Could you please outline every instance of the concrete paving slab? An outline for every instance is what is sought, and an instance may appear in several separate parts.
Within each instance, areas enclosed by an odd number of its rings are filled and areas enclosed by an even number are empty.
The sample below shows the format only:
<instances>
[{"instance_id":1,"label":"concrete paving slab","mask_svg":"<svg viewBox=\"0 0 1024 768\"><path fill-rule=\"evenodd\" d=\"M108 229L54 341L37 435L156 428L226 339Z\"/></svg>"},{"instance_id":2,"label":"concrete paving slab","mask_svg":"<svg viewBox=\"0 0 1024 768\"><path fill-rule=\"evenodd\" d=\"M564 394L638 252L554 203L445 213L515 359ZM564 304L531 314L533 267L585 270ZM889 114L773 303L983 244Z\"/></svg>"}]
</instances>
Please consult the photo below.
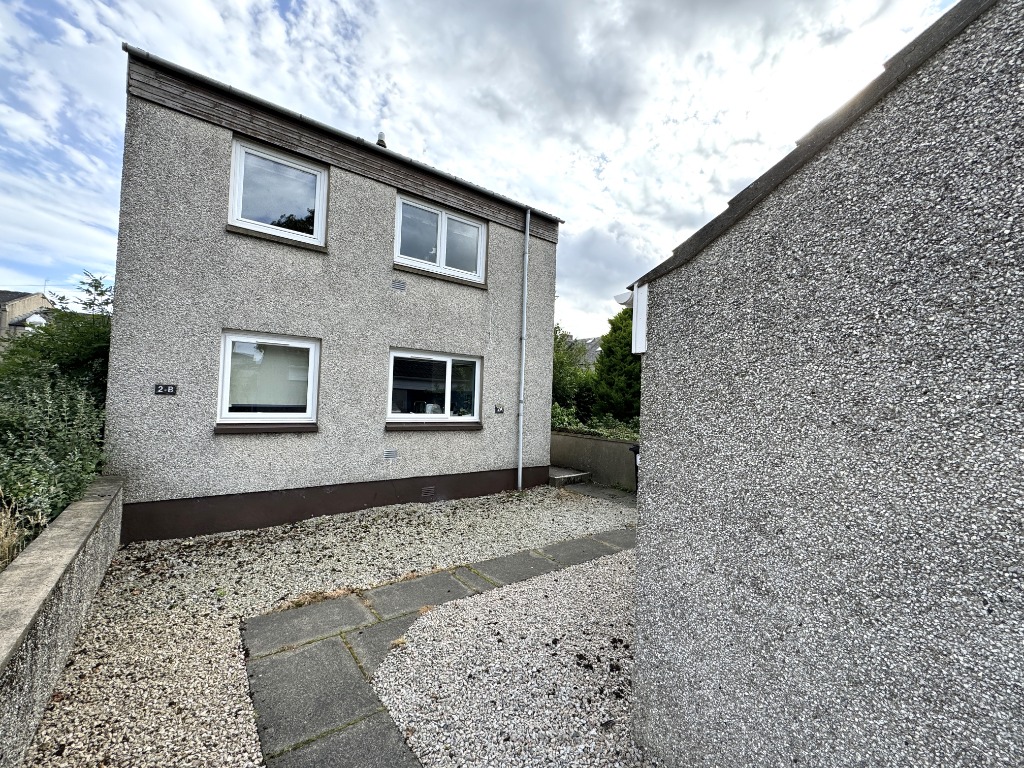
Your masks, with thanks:
<instances>
[{"instance_id":1,"label":"concrete paving slab","mask_svg":"<svg viewBox=\"0 0 1024 768\"><path fill-rule=\"evenodd\" d=\"M271 755L298 743L377 711L382 705L339 637L322 640L288 651L248 661L247 667L258 732L264 754Z\"/></svg>"},{"instance_id":2,"label":"concrete paving slab","mask_svg":"<svg viewBox=\"0 0 1024 768\"><path fill-rule=\"evenodd\" d=\"M576 565L600 557L620 551L620 547L613 547L596 539L585 538L562 542L542 548L540 552L564 565Z\"/></svg>"},{"instance_id":3,"label":"concrete paving slab","mask_svg":"<svg viewBox=\"0 0 1024 768\"><path fill-rule=\"evenodd\" d=\"M460 567L455 569L454 576L471 589L479 593L495 588L496 585L474 572L467 567Z\"/></svg>"},{"instance_id":4,"label":"concrete paving slab","mask_svg":"<svg viewBox=\"0 0 1024 768\"><path fill-rule=\"evenodd\" d=\"M354 594L338 598L325 600L305 606L254 617L244 621L241 631L243 641L251 656L258 657L286 648L331 635L376 621L375 617Z\"/></svg>"},{"instance_id":5,"label":"concrete paving slab","mask_svg":"<svg viewBox=\"0 0 1024 768\"><path fill-rule=\"evenodd\" d=\"M622 528L596 534L592 534L592 538L598 539L604 543L617 547L619 550L633 548L636 543L636 528Z\"/></svg>"},{"instance_id":6,"label":"concrete paving slab","mask_svg":"<svg viewBox=\"0 0 1024 768\"><path fill-rule=\"evenodd\" d=\"M411 613L346 633L344 636L354 651L367 676L372 676L391 648L391 643L396 639L404 634L418 616L418 613Z\"/></svg>"},{"instance_id":7,"label":"concrete paving slab","mask_svg":"<svg viewBox=\"0 0 1024 768\"><path fill-rule=\"evenodd\" d=\"M369 590L363 593L383 619L387 619L418 610L425 605L435 605L469 596L473 593L447 571L443 571L415 579Z\"/></svg>"},{"instance_id":8,"label":"concrete paving slab","mask_svg":"<svg viewBox=\"0 0 1024 768\"><path fill-rule=\"evenodd\" d=\"M490 579L501 584L509 584L518 582L548 572L559 569L561 565L533 551L525 551L482 562L474 565L473 569Z\"/></svg>"},{"instance_id":9,"label":"concrete paving slab","mask_svg":"<svg viewBox=\"0 0 1024 768\"><path fill-rule=\"evenodd\" d=\"M328 735L308 745L267 761L268 768L420 768L421 764L405 743L391 716L385 711L381 711L342 730Z\"/></svg>"}]
</instances>

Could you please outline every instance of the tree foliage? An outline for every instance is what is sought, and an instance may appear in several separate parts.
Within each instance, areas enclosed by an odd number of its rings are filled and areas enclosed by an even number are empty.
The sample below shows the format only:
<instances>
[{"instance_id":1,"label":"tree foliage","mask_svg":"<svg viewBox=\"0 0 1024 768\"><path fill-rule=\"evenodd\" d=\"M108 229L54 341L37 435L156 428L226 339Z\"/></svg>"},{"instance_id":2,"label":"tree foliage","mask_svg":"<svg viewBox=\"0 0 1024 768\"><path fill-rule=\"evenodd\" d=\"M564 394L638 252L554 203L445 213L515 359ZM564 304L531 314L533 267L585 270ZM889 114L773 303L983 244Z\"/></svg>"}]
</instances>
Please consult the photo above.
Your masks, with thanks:
<instances>
[{"instance_id":1,"label":"tree foliage","mask_svg":"<svg viewBox=\"0 0 1024 768\"><path fill-rule=\"evenodd\" d=\"M80 283L84 298L76 301L85 312L72 311L68 299L62 295L53 297L58 308L48 311L46 324L16 336L2 339L3 348L0 352L0 381L23 376L40 378L58 376L84 386L101 408L105 403L111 320L110 314L113 289L100 278L86 272L86 279Z\"/></svg>"},{"instance_id":2,"label":"tree foliage","mask_svg":"<svg viewBox=\"0 0 1024 768\"><path fill-rule=\"evenodd\" d=\"M102 279L86 272L87 279L80 283L84 297L76 302L86 312L73 312L66 297L54 297L58 308L48 311L47 323L21 335L2 339L0 366L0 568L33 538L49 521L80 496L95 475L102 457L103 406L106 392L112 290Z\"/></svg>"},{"instance_id":3,"label":"tree foliage","mask_svg":"<svg viewBox=\"0 0 1024 768\"><path fill-rule=\"evenodd\" d=\"M585 367L586 346L556 325L554 331L554 364L552 388L552 429L624 439L637 439L639 426L640 358L632 353L632 309L625 309L609 321L611 329L601 338L601 348L594 369Z\"/></svg>"},{"instance_id":4,"label":"tree foliage","mask_svg":"<svg viewBox=\"0 0 1024 768\"><path fill-rule=\"evenodd\" d=\"M584 367L586 349L583 344L573 339L572 335L562 329L556 323L553 334L553 356L552 401L562 406L572 406L582 377L585 372Z\"/></svg>"},{"instance_id":5,"label":"tree foliage","mask_svg":"<svg viewBox=\"0 0 1024 768\"><path fill-rule=\"evenodd\" d=\"M609 320L610 330L602 337L601 349L595 365L596 383L596 410L598 414L612 416L620 421L627 422L639 416L640 408L640 358L632 352L632 309L626 308Z\"/></svg>"}]
</instances>

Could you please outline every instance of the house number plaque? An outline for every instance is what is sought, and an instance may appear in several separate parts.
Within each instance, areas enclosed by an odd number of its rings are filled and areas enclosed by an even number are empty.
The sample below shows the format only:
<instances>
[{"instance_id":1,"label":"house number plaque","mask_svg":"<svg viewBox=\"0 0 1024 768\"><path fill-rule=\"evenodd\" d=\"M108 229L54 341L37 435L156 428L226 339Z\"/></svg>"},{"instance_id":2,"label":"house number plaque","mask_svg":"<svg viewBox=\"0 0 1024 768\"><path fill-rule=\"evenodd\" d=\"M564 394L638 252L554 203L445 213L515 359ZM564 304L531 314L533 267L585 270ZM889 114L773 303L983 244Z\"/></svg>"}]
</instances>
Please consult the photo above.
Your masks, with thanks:
<instances>
[{"instance_id":1,"label":"house number plaque","mask_svg":"<svg viewBox=\"0 0 1024 768\"><path fill-rule=\"evenodd\" d=\"M175 396L177 393L177 384L155 384L155 395L164 395Z\"/></svg>"}]
</instances>

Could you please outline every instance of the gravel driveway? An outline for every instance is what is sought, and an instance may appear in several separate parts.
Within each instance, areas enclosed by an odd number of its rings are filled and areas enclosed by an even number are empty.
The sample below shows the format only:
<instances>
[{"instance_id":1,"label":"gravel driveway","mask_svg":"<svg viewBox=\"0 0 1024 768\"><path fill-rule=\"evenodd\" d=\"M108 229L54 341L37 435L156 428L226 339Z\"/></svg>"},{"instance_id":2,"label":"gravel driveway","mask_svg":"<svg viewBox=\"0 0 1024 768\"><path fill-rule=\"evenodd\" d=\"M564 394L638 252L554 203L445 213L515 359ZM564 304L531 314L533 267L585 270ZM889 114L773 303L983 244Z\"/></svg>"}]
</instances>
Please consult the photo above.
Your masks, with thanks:
<instances>
[{"instance_id":1,"label":"gravel driveway","mask_svg":"<svg viewBox=\"0 0 1024 768\"><path fill-rule=\"evenodd\" d=\"M93 603L92 609L25 762L33 766L262 766L239 636L239 620L267 611L298 595L347 587L368 588L409 574L481 560L635 523L635 509L619 503L545 487L458 501L397 505L256 531L129 545L118 552Z\"/></svg>"}]
</instances>

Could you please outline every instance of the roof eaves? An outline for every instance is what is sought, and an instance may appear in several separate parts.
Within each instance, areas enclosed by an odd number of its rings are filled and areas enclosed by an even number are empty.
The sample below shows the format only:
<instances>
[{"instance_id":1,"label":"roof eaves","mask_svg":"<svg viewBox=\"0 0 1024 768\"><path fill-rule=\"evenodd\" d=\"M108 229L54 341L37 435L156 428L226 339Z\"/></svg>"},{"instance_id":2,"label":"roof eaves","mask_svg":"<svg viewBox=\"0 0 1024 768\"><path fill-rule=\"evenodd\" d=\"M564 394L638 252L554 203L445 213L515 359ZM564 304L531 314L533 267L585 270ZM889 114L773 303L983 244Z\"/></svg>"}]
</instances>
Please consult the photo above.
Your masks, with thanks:
<instances>
[{"instance_id":1,"label":"roof eaves","mask_svg":"<svg viewBox=\"0 0 1024 768\"><path fill-rule=\"evenodd\" d=\"M1000 0L962 0L885 63L885 71L832 115L821 122L797 142L797 147L728 202L728 208L673 250L672 256L636 280L631 287L642 285L659 278L692 260L710 244L743 218L759 203L880 101L886 95L931 58L970 24Z\"/></svg>"},{"instance_id":2,"label":"roof eaves","mask_svg":"<svg viewBox=\"0 0 1024 768\"><path fill-rule=\"evenodd\" d=\"M532 213L563 224L564 220L554 215L515 200L438 169L395 152L294 111L290 110L174 63L122 41L122 49L132 57L143 60L156 67L173 73L179 77L197 82L211 89L225 91L240 99L277 113L348 142L359 144L362 149L384 155L394 160L447 180L492 198L525 210L529 208Z\"/></svg>"}]
</instances>

